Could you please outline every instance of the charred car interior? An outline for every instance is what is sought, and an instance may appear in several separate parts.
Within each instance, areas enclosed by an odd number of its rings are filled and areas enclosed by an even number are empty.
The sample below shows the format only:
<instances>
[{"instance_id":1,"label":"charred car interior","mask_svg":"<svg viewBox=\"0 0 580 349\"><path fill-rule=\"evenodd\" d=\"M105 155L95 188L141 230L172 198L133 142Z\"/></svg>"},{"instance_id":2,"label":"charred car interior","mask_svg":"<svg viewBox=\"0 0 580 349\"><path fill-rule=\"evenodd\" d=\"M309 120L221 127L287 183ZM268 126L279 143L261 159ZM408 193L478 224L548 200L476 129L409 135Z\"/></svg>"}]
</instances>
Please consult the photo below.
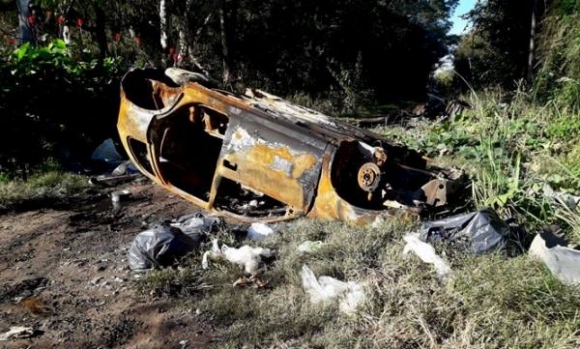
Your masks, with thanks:
<instances>
[{"instance_id":1,"label":"charred car interior","mask_svg":"<svg viewBox=\"0 0 580 349\"><path fill-rule=\"evenodd\" d=\"M414 212L420 215L446 209L456 202L464 188L465 177L460 170L435 168L419 153L360 128L349 125L312 110L294 104L259 90L249 90L240 95L214 88L198 74L170 67L167 71L134 69L126 74L122 82L118 129L122 144L132 160L142 173L157 183L204 209L246 221L273 221L306 216L316 218L341 220L357 223L368 222L394 211Z\"/></svg>"}]
</instances>

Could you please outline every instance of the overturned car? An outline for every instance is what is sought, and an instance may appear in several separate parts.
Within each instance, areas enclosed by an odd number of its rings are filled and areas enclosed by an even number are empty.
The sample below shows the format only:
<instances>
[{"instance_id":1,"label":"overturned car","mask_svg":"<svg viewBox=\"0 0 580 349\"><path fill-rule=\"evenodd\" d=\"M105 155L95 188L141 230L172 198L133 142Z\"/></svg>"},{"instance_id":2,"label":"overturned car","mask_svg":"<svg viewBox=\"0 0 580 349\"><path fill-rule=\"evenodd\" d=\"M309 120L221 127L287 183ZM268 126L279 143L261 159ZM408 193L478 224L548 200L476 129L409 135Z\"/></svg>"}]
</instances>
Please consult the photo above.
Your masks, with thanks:
<instances>
[{"instance_id":1,"label":"overturned car","mask_svg":"<svg viewBox=\"0 0 580 349\"><path fill-rule=\"evenodd\" d=\"M212 87L204 76L171 67L167 71L134 69L126 74L122 82L118 129L122 143L131 159L142 173L165 188L204 209L246 221L276 221L304 216L361 223L365 223L392 212L410 212L420 214L446 209L464 189L464 177L462 171L428 166L428 160L403 145L393 143L365 130L345 124L315 111L288 102L280 98L258 90L247 90L245 94L238 95Z\"/></svg>"}]
</instances>

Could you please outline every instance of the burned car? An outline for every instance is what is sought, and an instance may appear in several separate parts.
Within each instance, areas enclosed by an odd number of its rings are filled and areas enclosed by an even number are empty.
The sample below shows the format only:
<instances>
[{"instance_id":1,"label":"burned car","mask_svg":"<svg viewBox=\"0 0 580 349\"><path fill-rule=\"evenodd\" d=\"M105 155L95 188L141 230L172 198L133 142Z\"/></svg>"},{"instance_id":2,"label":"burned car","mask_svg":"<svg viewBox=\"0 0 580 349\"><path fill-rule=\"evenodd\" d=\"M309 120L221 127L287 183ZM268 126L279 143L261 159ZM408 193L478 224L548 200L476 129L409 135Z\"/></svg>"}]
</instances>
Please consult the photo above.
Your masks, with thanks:
<instances>
[{"instance_id":1,"label":"burned car","mask_svg":"<svg viewBox=\"0 0 580 349\"><path fill-rule=\"evenodd\" d=\"M276 221L303 216L360 223L368 222L395 211L411 212L419 214L447 208L463 190L463 174L457 170L432 167L421 154L372 133L258 90L248 90L243 94L236 94L211 87L209 81L198 74L170 67L167 71L133 69L122 80L118 129L121 141L130 158L143 174L168 190L206 210L246 221Z\"/></svg>"}]
</instances>

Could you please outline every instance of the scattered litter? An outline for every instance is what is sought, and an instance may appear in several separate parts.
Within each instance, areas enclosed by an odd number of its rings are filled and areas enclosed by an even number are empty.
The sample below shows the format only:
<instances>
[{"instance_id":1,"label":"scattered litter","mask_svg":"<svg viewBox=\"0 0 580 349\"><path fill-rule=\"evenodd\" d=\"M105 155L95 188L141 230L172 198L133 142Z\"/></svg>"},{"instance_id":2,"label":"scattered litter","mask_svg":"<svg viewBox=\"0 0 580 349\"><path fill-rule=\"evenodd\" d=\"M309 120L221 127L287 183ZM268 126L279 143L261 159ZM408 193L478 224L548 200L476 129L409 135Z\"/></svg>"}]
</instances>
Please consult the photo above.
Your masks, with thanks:
<instances>
[{"instance_id":1,"label":"scattered litter","mask_svg":"<svg viewBox=\"0 0 580 349\"><path fill-rule=\"evenodd\" d=\"M353 314L356 310L366 299L366 295L361 285L355 282L344 282L328 276L319 276L318 281L309 266L303 265L300 275L302 279L302 284L305 291L309 294L311 303L315 304L332 301L337 298L340 298L339 303L339 310L344 313L349 314Z\"/></svg>"},{"instance_id":2,"label":"scattered litter","mask_svg":"<svg viewBox=\"0 0 580 349\"><path fill-rule=\"evenodd\" d=\"M545 184L543 187L544 196L557 201L568 207L569 209L573 210L577 208L580 204L580 196L577 196L556 191L549 185Z\"/></svg>"},{"instance_id":3,"label":"scattered litter","mask_svg":"<svg viewBox=\"0 0 580 349\"><path fill-rule=\"evenodd\" d=\"M130 160L126 160L116 167L112 172L112 176L120 176L130 174L135 174L140 172Z\"/></svg>"},{"instance_id":4,"label":"scattered litter","mask_svg":"<svg viewBox=\"0 0 580 349\"><path fill-rule=\"evenodd\" d=\"M248 230L248 238L255 241L263 240L265 238L274 234L275 233L273 229L269 226L263 223L253 223Z\"/></svg>"},{"instance_id":5,"label":"scattered litter","mask_svg":"<svg viewBox=\"0 0 580 349\"><path fill-rule=\"evenodd\" d=\"M218 240L214 239L212 242L212 249L204 253L202 260L202 269L208 269L208 257L213 260L224 259L234 264L238 264L244 268L245 273L253 276L257 275L260 263L262 261L262 257L269 258L272 254L269 248L268 249L257 247L252 247L245 245L239 248L233 248L223 244L220 249L218 244Z\"/></svg>"},{"instance_id":6,"label":"scattered litter","mask_svg":"<svg viewBox=\"0 0 580 349\"><path fill-rule=\"evenodd\" d=\"M216 260L222 258L221 251L218 244L218 239L213 239L212 242L212 248L210 251L206 251L203 256L202 259L202 269L206 270L209 266L209 262L208 259L211 258L212 260Z\"/></svg>"},{"instance_id":7,"label":"scattered litter","mask_svg":"<svg viewBox=\"0 0 580 349\"><path fill-rule=\"evenodd\" d=\"M298 246L298 251L302 253L310 253L312 254L317 252L324 244L322 241L306 241L304 242Z\"/></svg>"},{"instance_id":8,"label":"scattered litter","mask_svg":"<svg viewBox=\"0 0 580 349\"><path fill-rule=\"evenodd\" d=\"M559 238L548 232L545 232L537 235L532 242L528 253L544 262L552 274L562 282L571 285L580 285L580 255L580 251L567 247Z\"/></svg>"},{"instance_id":9,"label":"scattered litter","mask_svg":"<svg viewBox=\"0 0 580 349\"><path fill-rule=\"evenodd\" d=\"M102 161L112 166L117 166L124 160L121 156L117 151L114 143L112 139L108 138L101 143L94 151L91 156L91 160Z\"/></svg>"},{"instance_id":10,"label":"scattered litter","mask_svg":"<svg viewBox=\"0 0 580 349\"><path fill-rule=\"evenodd\" d=\"M146 178L138 172L134 174L128 174L116 176L111 175L107 174L89 178L89 183L96 186L109 187L117 185L126 182L139 179L140 178Z\"/></svg>"},{"instance_id":11,"label":"scattered litter","mask_svg":"<svg viewBox=\"0 0 580 349\"><path fill-rule=\"evenodd\" d=\"M202 259L202 268L206 270L209 266L209 259L214 260L224 259L234 264L236 264L244 268L244 273L250 276L249 278L244 276L237 279L233 284L234 287L238 286L242 286L253 283L257 288L262 288L268 285L268 282L263 280L258 277L259 269L262 258L268 258L272 256L272 252L268 249L260 248L259 247L255 248L245 245L239 248L232 248L224 244L220 249L217 239L212 239L212 249L205 252Z\"/></svg>"},{"instance_id":12,"label":"scattered litter","mask_svg":"<svg viewBox=\"0 0 580 349\"><path fill-rule=\"evenodd\" d=\"M13 339L21 339L30 338L34 336L35 335L35 331L32 327L12 326L9 331L8 331L4 333L0 334L0 341L5 341Z\"/></svg>"},{"instance_id":13,"label":"scattered litter","mask_svg":"<svg viewBox=\"0 0 580 349\"><path fill-rule=\"evenodd\" d=\"M245 245L239 248L232 248L226 245L222 245L221 252L224 258L230 262L244 267L245 273L252 275L256 275L258 271L259 264L262 257L271 257L271 250L257 247L255 248Z\"/></svg>"},{"instance_id":14,"label":"scattered litter","mask_svg":"<svg viewBox=\"0 0 580 349\"><path fill-rule=\"evenodd\" d=\"M438 276L440 280L444 279L452 270L448 265L441 257L436 254L434 247L429 244L424 242L419 239L419 234L408 234L402 238L407 242L403 250L403 256L407 256L410 251L413 251L424 263L433 264L436 270Z\"/></svg>"},{"instance_id":15,"label":"scattered litter","mask_svg":"<svg viewBox=\"0 0 580 349\"><path fill-rule=\"evenodd\" d=\"M129 249L128 256L129 265L131 270L140 272L171 265L178 258L183 256L193 250L198 246L199 242L194 239L190 236L183 233L180 229L163 224L160 224L149 230L140 233L136 236Z\"/></svg>"},{"instance_id":16,"label":"scattered litter","mask_svg":"<svg viewBox=\"0 0 580 349\"><path fill-rule=\"evenodd\" d=\"M497 213L491 209L487 208L479 211L466 214L462 214L449 217L436 221L428 222L424 223L421 229L419 239L425 242L431 243L438 240L443 241L460 249L465 249L474 253L484 253L504 246L507 238L512 233L509 225L498 217Z\"/></svg>"},{"instance_id":17,"label":"scattered litter","mask_svg":"<svg viewBox=\"0 0 580 349\"><path fill-rule=\"evenodd\" d=\"M202 234L206 234L210 232L222 224L222 220L219 218L214 216L210 216L203 213L195 213L193 214L186 215L169 224L173 227L178 228L184 233L193 237L198 236Z\"/></svg>"},{"instance_id":18,"label":"scattered litter","mask_svg":"<svg viewBox=\"0 0 580 349\"><path fill-rule=\"evenodd\" d=\"M115 210L119 210L121 207L121 201L127 198L131 195L131 191L124 189L126 190L120 190L116 191L111 194L111 199L114 211Z\"/></svg>"}]
</instances>

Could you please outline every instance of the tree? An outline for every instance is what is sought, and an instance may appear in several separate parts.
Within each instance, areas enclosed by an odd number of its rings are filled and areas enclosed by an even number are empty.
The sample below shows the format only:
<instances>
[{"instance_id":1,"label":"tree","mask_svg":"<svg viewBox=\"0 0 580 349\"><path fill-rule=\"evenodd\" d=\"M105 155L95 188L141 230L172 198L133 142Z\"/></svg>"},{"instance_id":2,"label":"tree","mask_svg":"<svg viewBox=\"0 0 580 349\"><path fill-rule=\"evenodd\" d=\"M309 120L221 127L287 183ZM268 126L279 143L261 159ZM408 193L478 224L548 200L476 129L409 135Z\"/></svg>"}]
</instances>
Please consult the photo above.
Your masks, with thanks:
<instances>
[{"instance_id":1,"label":"tree","mask_svg":"<svg viewBox=\"0 0 580 349\"><path fill-rule=\"evenodd\" d=\"M483 2L478 2L468 16L473 23L473 29L468 35L464 36L458 46L456 53L456 66L459 73L466 77L475 86L499 85L508 88L513 88L518 81L527 81L530 85L533 79L535 62L535 43L537 28L537 24L545 12L545 2L533 0L518 1L488 0Z\"/></svg>"}]
</instances>

